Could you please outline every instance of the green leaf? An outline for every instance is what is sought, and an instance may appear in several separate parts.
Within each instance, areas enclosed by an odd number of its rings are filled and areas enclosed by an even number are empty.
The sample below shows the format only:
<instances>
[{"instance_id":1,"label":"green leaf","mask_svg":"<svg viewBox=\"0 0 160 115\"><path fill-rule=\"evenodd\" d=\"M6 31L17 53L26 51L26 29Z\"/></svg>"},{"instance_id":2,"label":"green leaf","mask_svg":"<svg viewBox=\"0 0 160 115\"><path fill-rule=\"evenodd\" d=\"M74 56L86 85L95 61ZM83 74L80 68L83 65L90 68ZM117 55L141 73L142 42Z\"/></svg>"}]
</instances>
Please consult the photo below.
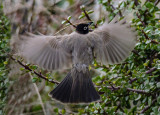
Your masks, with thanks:
<instances>
[{"instance_id":1,"label":"green leaf","mask_svg":"<svg viewBox=\"0 0 160 115\"><path fill-rule=\"evenodd\" d=\"M66 20L69 20L70 22L71 16L70 16L66 18L68 19Z\"/></svg>"},{"instance_id":2,"label":"green leaf","mask_svg":"<svg viewBox=\"0 0 160 115\"><path fill-rule=\"evenodd\" d=\"M32 80L33 84L34 83L39 80L38 79L37 77L33 77Z\"/></svg>"},{"instance_id":3,"label":"green leaf","mask_svg":"<svg viewBox=\"0 0 160 115\"><path fill-rule=\"evenodd\" d=\"M150 106L152 103L152 97L149 97L148 100L148 105Z\"/></svg>"},{"instance_id":4,"label":"green leaf","mask_svg":"<svg viewBox=\"0 0 160 115\"><path fill-rule=\"evenodd\" d=\"M77 18L81 19L85 17L85 15L81 15Z\"/></svg>"},{"instance_id":5,"label":"green leaf","mask_svg":"<svg viewBox=\"0 0 160 115\"><path fill-rule=\"evenodd\" d=\"M157 88L160 88L160 82L157 83Z\"/></svg>"},{"instance_id":6,"label":"green leaf","mask_svg":"<svg viewBox=\"0 0 160 115\"><path fill-rule=\"evenodd\" d=\"M137 101L141 98L141 94L139 94L137 98L134 100Z\"/></svg>"},{"instance_id":7,"label":"green leaf","mask_svg":"<svg viewBox=\"0 0 160 115\"><path fill-rule=\"evenodd\" d=\"M95 11L91 10L86 13L90 14L94 12Z\"/></svg>"},{"instance_id":8,"label":"green leaf","mask_svg":"<svg viewBox=\"0 0 160 115\"><path fill-rule=\"evenodd\" d=\"M60 23L65 24L68 22L65 20L64 20Z\"/></svg>"},{"instance_id":9,"label":"green leaf","mask_svg":"<svg viewBox=\"0 0 160 115\"><path fill-rule=\"evenodd\" d=\"M83 5L81 6L80 7L81 10L85 10L85 6Z\"/></svg>"},{"instance_id":10,"label":"green leaf","mask_svg":"<svg viewBox=\"0 0 160 115\"><path fill-rule=\"evenodd\" d=\"M160 105L160 94L157 98L157 101Z\"/></svg>"},{"instance_id":11,"label":"green leaf","mask_svg":"<svg viewBox=\"0 0 160 115\"><path fill-rule=\"evenodd\" d=\"M55 107L54 112L58 113L58 108L56 108Z\"/></svg>"},{"instance_id":12,"label":"green leaf","mask_svg":"<svg viewBox=\"0 0 160 115\"><path fill-rule=\"evenodd\" d=\"M67 113L66 112L65 108L64 110L63 108L61 112L63 113L61 114L63 114Z\"/></svg>"}]
</instances>

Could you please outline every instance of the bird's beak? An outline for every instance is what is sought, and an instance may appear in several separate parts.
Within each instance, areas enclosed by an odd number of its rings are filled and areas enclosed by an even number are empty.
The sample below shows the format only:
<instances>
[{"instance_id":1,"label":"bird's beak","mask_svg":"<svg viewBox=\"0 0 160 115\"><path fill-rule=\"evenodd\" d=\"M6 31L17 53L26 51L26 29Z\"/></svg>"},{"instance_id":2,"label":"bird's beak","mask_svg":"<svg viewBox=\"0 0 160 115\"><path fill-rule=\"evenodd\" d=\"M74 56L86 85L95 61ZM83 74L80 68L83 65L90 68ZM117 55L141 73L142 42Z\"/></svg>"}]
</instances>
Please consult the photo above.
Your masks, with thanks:
<instances>
[{"instance_id":1,"label":"bird's beak","mask_svg":"<svg viewBox=\"0 0 160 115\"><path fill-rule=\"evenodd\" d=\"M92 26L93 22L89 22L88 24L89 32L90 32L94 31L90 28Z\"/></svg>"}]
</instances>

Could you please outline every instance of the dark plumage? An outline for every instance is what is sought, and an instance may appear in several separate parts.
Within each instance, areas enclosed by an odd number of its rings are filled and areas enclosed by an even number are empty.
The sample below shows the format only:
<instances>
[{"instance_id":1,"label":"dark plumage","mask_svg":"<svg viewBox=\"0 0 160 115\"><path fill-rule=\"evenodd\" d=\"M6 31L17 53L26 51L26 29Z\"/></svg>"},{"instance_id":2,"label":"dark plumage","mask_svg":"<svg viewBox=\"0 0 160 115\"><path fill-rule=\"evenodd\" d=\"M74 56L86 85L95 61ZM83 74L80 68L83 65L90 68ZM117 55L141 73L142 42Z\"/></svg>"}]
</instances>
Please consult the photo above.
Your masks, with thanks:
<instances>
[{"instance_id":1,"label":"dark plumage","mask_svg":"<svg viewBox=\"0 0 160 115\"><path fill-rule=\"evenodd\" d=\"M89 32L89 25L92 23L85 24L84 23L77 25L76 30L76 32L77 32L81 34L88 34Z\"/></svg>"}]
</instances>

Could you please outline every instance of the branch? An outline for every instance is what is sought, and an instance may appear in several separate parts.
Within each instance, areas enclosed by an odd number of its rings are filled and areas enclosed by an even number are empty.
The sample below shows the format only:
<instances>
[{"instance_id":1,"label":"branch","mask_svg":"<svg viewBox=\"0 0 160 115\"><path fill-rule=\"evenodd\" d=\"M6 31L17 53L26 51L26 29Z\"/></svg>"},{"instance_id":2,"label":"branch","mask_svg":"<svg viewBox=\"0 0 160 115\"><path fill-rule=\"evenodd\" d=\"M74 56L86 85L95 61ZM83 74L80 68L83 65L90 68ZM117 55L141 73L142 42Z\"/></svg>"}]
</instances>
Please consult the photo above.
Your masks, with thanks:
<instances>
[{"instance_id":1,"label":"branch","mask_svg":"<svg viewBox=\"0 0 160 115\"><path fill-rule=\"evenodd\" d=\"M85 9L83 11L86 17L89 21L92 21L88 14L87 13Z\"/></svg>"},{"instance_id":2,"label":"branch","mask_svg":"<svg viewBox=\"0 0 160 115\"><path fill-rule=\"evenodd\" d=\"M144 21L142 21L140 16L137 12L136 14L137 16L140 20L143 26L146 27L146 25Z\"/></svg>"},{"instance_id":3,"label":"branch","mask_svg":"<svg viewBox=\"0 0 160 115\"><path fill-rule=\"evenodd\" d=\"M156 7L157 4L158 6L158 4L160 1L160 0L158 0L154 3Z\"/></svg>"},{"instance_id":4,"label":"branch","mask_svg":"<svg viewBox=\"0 0 160 115\"><path fill-rule=\"evenodd\" d=\"M138 51L134 49L132 52L138 56L140 56L138 53Z\"/></svg>"},{"instance_id":5,"label":"branch","mask_svg":"<svg viewBox=\"0 0 160 115\"><path fill-rule=\"evenodd\" d=\"M139 5L138 0L134 0L134 3L137 7Z\"/></svg>"},{"instance_id":6,"label":"branch","mask_svg":"<svg viewBox=\"0 0 160 115\"><path fill-rule=\"evenodd\" d=\"M149 70L145 72L147 73L145 74L149 74L156 70L157 68L154 67Z\"/></svg>"},{"instance_id":7,"label":"branch","mask_svg":"<svg viewBox=\"0 0 160 115\"><path fill-rule=\"evenodd\" d=\"M143 94L150 95L150 93L143 91L145 90L140 90L128 88L125 88L128 90L126 91L133 92L140 94ZM107 86L107 88L113 90L111 91L115 91L123 88L124 87L120 87L120 86L112 88L111 86ZM99 94L104 94L106 92L99 92Z\"/></svg>"},{"instance_id":8,"label":"branch","mask_svg":"<svg viewBox=\"0 0 160 115\"><path fill-rule=\"evenodd\" d=\"M132 84L135 80L136 82L137 78L132 78L134 79L128 79L130 80L129 83Z\"/></svg>"},{"instance_id":9,"label":"branch","mask_svg":"<svg viewBox=\"0 0 160 115\"><path fill-rule=\"evenodd\" d=\"M58 85L60 83L58 81L52 80L49 79L40 73L39 73L34 70L33 70L28 66L22 63L21 61L17 60L11 56L10 58L21 65L22 66L27 70L30 70L28 71L32 72L38 76L38 77L43 79L49 82L54 83Z\"/></svg>"},{"instance_id":10,"label":"branch","mask_svg":"<svg viewBox=\"0 0 160 115\"><path fill-rule=\"evenodd\" d=\"M65 19L67 22L75 28L77 27L67 19Z\"/></svg>"},{"instance_id":11,"label":"branch","mask_svg":"<svg viewBox=\"0 0 160 115\"><path fill-rule=\"evenodd\" d=\"M144 108L141 112L142 113L146 112L149 108L150 110L150 108L154 103L155 105L155 103L157 100L157 98L153 100L150 106L149 105Z\"/></svg>"},{"instance_id":12,"label":"branch","mask_svg":"<svg viewBox=\"0 0 160 115\"><path fill-rule=\"evenodd\" d=\"M145 32L144 31L143 29L141 30L147 40L148 39L152 41L150 42L153 43L158 44L160 43L154 40L151 40ZM142 21L140 16L137 12L136 14L137 16L140 20L143 26L146 27L146 25L144 21Z\"/></svg>"},{"instance_id":13,"label":"branch","mask_svg":"<svg viewBox=\"0 0 160 115\"><path fill-rule=\"evenodd\" d=\"M44 115L47 115L45 108L43 103L42 98L39 91L37 86L36 83L33 83L34 88L35 86L35 90L37 93L37 95L39 99L40 103L42 107L42 109L44 113ZM30 74L29 75L32 80L32 78L33 76Z\"/></svg>"},{"instance_id":14,"label":"branch","mask_svg":"<svg viewBox=\"0 0 160 115\"><path fill-rule=\"evenodd\" d=\"M88 20L92 22L92 20L89 16L84 7L82 5L82 8L81 8L85 15L85 16L87 19ZM94 24L94 27L97 28L97 25Z\"/></svg>"},{"instance_id":15,"label":"branch","mask_svg":"<svg viewBox=\"0 0 160 115\"><path fill-rule=\"evenodd\" d=\"M34 12L35 4L35 0L33 0L32 6L31 9L32 14L30 20L29 24L28 25L28 31L31 32L31 27L34 15L33 10Z\"/></svg>"},{"instance_id":16,"label":"branch","mask_svg":"<svg viewBox=\"0 0 160 115\"><path fill-rule=\"evenodd\" d=\"M147 92L143 91L145 90L140 90L128 88L127 87L127 91L135 92L141 94L151 94Z\"/></svg>"}]
</instances>

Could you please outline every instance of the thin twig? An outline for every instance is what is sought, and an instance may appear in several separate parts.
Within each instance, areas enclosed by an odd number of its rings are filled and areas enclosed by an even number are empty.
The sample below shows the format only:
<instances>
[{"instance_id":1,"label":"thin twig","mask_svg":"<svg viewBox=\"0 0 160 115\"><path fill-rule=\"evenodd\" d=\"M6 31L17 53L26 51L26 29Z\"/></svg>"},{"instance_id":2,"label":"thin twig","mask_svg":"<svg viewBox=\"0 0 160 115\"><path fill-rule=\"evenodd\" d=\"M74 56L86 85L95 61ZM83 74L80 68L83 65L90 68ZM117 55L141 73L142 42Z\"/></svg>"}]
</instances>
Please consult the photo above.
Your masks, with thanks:
<instances>
[{"instance_id":1,"label":"thin twig","mask_svg":"<svg viewBox=\"0 0 160 115\"><path fill-rule=\"evenodd\" d=\"M156 0L155 4L154 2L155 6L158 5L159 1L160 3L160 0Z\"/></svg>"},{"instance_id":2,"label":"thin twig","mask_svg":"<svg viewBox=\"0 0 160 115\"><path fill-rule=\"evenodd\" d=\"M87 19L88 20L92 22L92 20L89 16L85 9L81 11L85 12L84 13ZM94 27L97 28L97 25L94 24Z\"/></svg>"},{"instance_id":3,"label":"thin twig","mask_svg":"<svg viewBox=\"0 0 160 115\"><path fill-rule=\"evenodd\" d=\"M147 73L145 74L149 74L156 70L157 68L154 67L149 70L145 72Z\"/></svg>"},{"instance_id":4,"label":"thin twig","mask_svg":"<svg viewBox=\"0 0 160 115\"><path fill-rule=\"evenodd\" d=\"M74 27L75 28L77 27L67 19L65 19L67 22L68 23Z\"/></svg>"},{"instance_id":5,"label":"thin twig","mask_svg":"<svg viewBox=\"0 0 160 115\"><path fill-rule=\"evenodd\" d=\"M150 108L157 100L157 98L153 100L151 104L151 105L146 106L141 112L142 113L146 112L149 108L150 110Z\"/></svg>"},{"instance_id":6,"label":"thin twig","mask_svg":"<svg viewBox=\"0 0 160 115\"><path fill-rule=\"evenodd\" d=\"M21 65L22 66L27 70L30 70L28 71L32 72L38 76L38 77L43 79L47 81L52 83L59 84L59 82L55 80L51 80L46 77L40 73L39 73L34 70L33 70L28 66L22 63L21 61L17 60L11 56L10 58Z\"/></svg>"},{"instance_id":7,"label":"thin twig","mask_svg":"<svg viewBox=\"0 0 160 115\"><path fill-rule=\"evenodd\" d=\"M143 94L150 95L150 93L143 90L131 89L132 88L127 88L126 87L127 91L134 92L139 94ZM107 86L107 88L112 90L113 91L114 91L124 88L119 86L112 88L111 86ZM104 92L99 92L99 94L104 94Z\"/></svg>"},{"instance_id":8,"label":"thin twig","mask_svg":"<svg viewBox=\"0 0 160 115\"><path fill-rule=\"evenodd\" d=\"M132 84L135 80L136 82L137 78L132 78L134 79L128 79L130 80L129 83Z\"/></svg>"},{"instance_id":9,"label":"thin twig","mask_svg":"<svg viewBox=\"0 0 160 115\"><path fill-rule=\"evenodd\" d=\"M33 83L34 86L38 96L40 103L41 104L44 115L47 115L43 102L40 94L37 86L36 83ZM30 74L29 75L32 80L32 78L33 76Z\"/></svg>"},{"instance_id":10,"label":"thin twig","mask_svg":"<svg viewBox=\"0 0 160 115\"><path fill-rule=\"evenodd\" d=\"M28 31L31 32L31 27L34 15L33 10L34 12L35 4L35 0L33 0L32 6L31 9L32 14L30 20L29 24L28 25Z\"/></svg>"}]
</instances>

